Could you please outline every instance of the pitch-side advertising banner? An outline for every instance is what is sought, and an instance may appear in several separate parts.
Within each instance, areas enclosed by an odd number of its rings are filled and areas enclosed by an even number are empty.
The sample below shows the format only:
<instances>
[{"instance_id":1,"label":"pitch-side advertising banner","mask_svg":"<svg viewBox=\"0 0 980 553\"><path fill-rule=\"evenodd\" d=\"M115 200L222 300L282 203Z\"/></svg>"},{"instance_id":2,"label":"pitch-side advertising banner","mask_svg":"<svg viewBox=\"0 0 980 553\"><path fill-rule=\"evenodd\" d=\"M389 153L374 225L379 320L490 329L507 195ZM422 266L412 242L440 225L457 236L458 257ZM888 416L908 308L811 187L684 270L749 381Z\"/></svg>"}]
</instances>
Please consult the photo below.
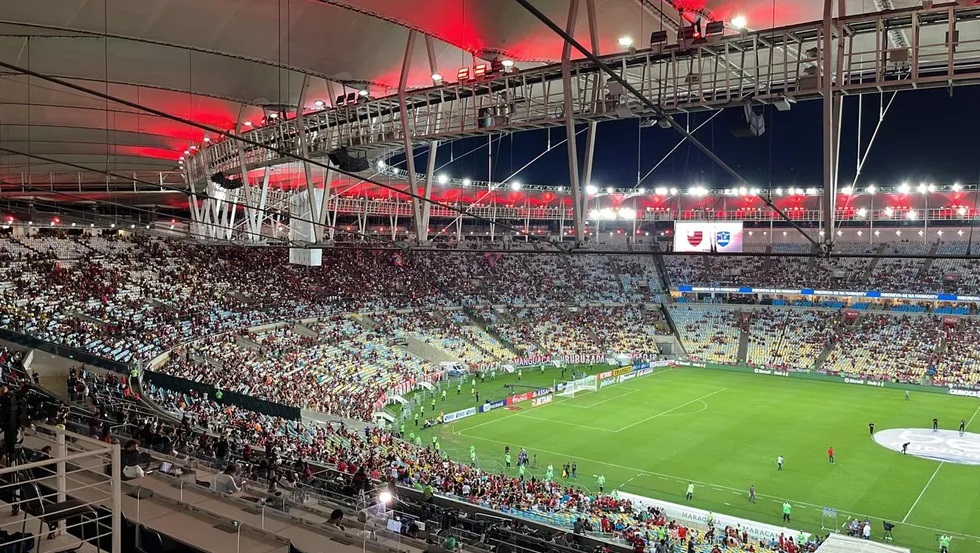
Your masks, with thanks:
<instances>
[{"instance_id":1,"label":"pitch-side advertising banner","mask_svg":"<svg viewBox=\"0 0 980 553\"><path fill-rule=\"evenodd\" d=\"M673 251L678 252L712 252L737 253L742 251L743 223L737 222L676 221L674 225L674 240Z\"/></svg>"},{"instance_id":2,"label":"pitch-side advertising banner","mask_svg":"<svg viewBox=\"0 0 980 553\"><path fill-rule=\"evenodd\" d=\"M795 538L801 534L799 530L776 526L707 511L683 505L676 504L619 491L618 495L622 498L627 499L636 507L645 509L652 506L662 510L668 519L675 519L682 523L694 525L702 528L707 526L709 519L713 520L715 528L723 528L727 526L744 528L752 540L764 540L768 542L771 538L777 538L781 534Z\"/></svg>"},{"instance_id":3,"label":"pitch-side advertising banner","mask_svg":"<svg viewBox=\"0 0 980 553\"><path fill-rule=\"evenodd\" d=\"M474 415L476 414L477 410L474 406L474 408L470 408L451 413L445 414L443 417L443 422L447 423Z\"/></svg>"}]
</instances>

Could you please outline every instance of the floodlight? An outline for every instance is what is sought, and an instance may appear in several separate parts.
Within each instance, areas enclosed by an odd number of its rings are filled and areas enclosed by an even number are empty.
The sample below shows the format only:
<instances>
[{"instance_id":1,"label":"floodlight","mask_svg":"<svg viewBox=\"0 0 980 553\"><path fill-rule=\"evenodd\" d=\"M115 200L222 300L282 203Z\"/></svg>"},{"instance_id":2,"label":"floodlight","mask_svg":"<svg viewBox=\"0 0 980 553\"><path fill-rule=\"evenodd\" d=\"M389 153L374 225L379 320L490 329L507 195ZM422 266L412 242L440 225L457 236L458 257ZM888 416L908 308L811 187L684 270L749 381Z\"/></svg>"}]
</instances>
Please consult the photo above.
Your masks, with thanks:
<instances>
[{"instance_id":1,"label":"floodlight","mask_svg":"<svg viewBox=\"0 0 980 553\"><path fill-rule=\"evenodd\" d=\"M909 211L907 214L907 218L910 220L916 220L917 218L917 213L913 210L914 211Z\"/></svg>"},{"instance_id":2,"label":"floodlight","mask_svg":"<svg viewBox=\"0 0 980 553\"><path fill-rule=\"evenodd\" d=\"M867 214L867 209L865 208L859 208L856 212L857 216L860 218L864 218Z\"/></svg>"},{"instance_id":3,"label":"floodlight","mask_svg":"<svg viewBox=\"0 0 980 553\"><path fill-rule=\"evenodd\" d=\"M737 29L741 29L745 28L747 24L747 18L743 15L739 14L732 18L730 22L733 27Z\"/></svg>"},{"instance_id":4,"label":"floodlight","mask_svg":"<svg viewBox=\"0 0 980 553\"><path fill-rule=\"evenodd\" d=\"M910 190L910 186L906 183L903 183L898 187L898 191L902 194L908 194Z\"/></svg>"},{"instance_id":5,"label":"floodlight","mask_svg":"<svg viewBox=\"0 0 980 553\"><path fill-rule=\"evenodd\" d=\"M316 100L314 103L314 107L320 109L321 109L325 106L325 102L322 100Z\"/></svg>"},{"instance_id":6,"label":"floodlight","mask_svg":"<svg viewBox=\"0 0 980 553\"><path fill-rule=\"evenodd\" d=\"M210 138L205 136L203 139L203 142L208 143L212 142Z\"/></svg>"},{"instance_id":7,"label":"floodlight","mask_svg":"<svg viewBox=\"0 0 980 553\"><path fill-rule=\"evenodd\" d=\"M668 191L666 187L656 187L654 191L656 195L660 196L664 196L667 195Z\"/></svg>"},{"instance_id":8,"label":"floodlight","mask_svg":"<svg viewBox=\"0 0 980 553\"><path fill-rule=\"evenodd\" d=\"M597 194L598 190L598 188L594 185L590 184L586 186L585 190L588 195L593 195Z\"/></svg>"},{"instance_id":9,"label":"floodlight","mask_svg":"<svg viewBox=\"0 0 980 553\"><path fill-rule=\"evenodd\" d=\"M443 185L447 183L449 179L447 175L443 174L442 174L437 177L437 179L438 183Z\"/></svg>"},{"instance_id":10,"label":"floodlight","mask_svg":"<svg viewBox=\"0 0 980 553\"><path fill-rule=\"evenodd\" d=\"M866 193L870 195L874 195L876 192L876 187L873 185L869 185L866 189Z\"/></svg>"},{"instance_id":11,"label":"floodlight","mask_svg":"<svg viewBox=\"0 0 980 553\"><path fill-rule=\"evenodd\" d=\"M464 67L457 70L457 80L460 82L468 81L470 78L470 67Z\"/></svg>"},{"instance_id":12,"label":"floodlight","mask_svg":"<svg viewBox=\"0 0 980 553\"><path fill-rule=\"evenodd\" d=\"M952 185L952 190L955 191L960 191L962 187L961 186L958 182Z\"/></svg>"},{"instance_id":13,"label":"floodlight","mask_svg":"<svg viewBox=\"0 0 980 553\"><path fill-rule=\"evenodd\" d=\"M670 196L671 195L677 195L678 193L678 189L673 187L669 189Z\"/></svg>"},{"instance_id":14,"label":"floodlight","mask_svg":"<svg viewBox=\"0 0 980 553\"><path fill-rule=\"evenodd\" d=\"M390 491L382 491L379 495L379 501L383 504L387 504L392 501L393 497Z\"/></svg>"},{"instance_id":15,"label":"floodlight","mask_svg":"<svg viewBox=\"0 0 980 553\"><path fill-rule=\"evenodd\" d=\"M437 83L441 83L443 81L443 77L440 73L436 72L434 72L431 76L432 80Z\"/></svg>"},{"instance_id":16,"label":"floodlight","mask_svg":"<svg viewBox=\"0 0 980 553\"><path fill-rule=\"evenodd\" d=\"M709 21L705 27L705 35L707 36L721 34L724 32L724 21Z\"/></svg>"},{"instance_id":17,"label":"floodlight","mask_svg":"<svg viewBox=\"0 0 980 553\"><path fill-rule=\"evenodd\" d=\"M614 188L612 187L607 187L606 189L606 193L609 194L613 194L614 192Z\"/></svg>"},{"instance_id":18,"label":"floodlight","mask_svg":"<svg viewBox=\"0 0 980 553\"><path fill-rule=\"evenodd\" d=\"M884 211L884 214L889 217L893 216L894 214L894 209L891 207L886 207Z\"/></svg>"},{"instance_id":19,"label":"floodlight","mask_svg":"<svg viewBox=\"0 0 980 553\"><path fill-rule=\"evenodd\" d=\"M502 66L509 69L510 68L514 66L514 61L510 59L502 59L501 62Z\"/></svg>"},{"instance_id":20,"label":"floodlight","mask_svg":"<svg viewBox=\"0 0 980 553\"><path fill-rule=\"evenodd\" d=\"M618 39L618 43L621 47L628 48L633 45L633 41L631 37L627 36L623 36Z\"/></svg>"},{"instance_id":21,"label":"floodlight","mask_svg":"<svg viewBox=\"0 0 980 553\"><path fill-rule=\"evenodd\" d=\"M369 91L366 89L361 89L358 91L358 95L362 97L366 97L369 95Z\"/></svg>"},{"instance_id":22,"label":"floodlight","mask_svg":"<svg viewBox=\"0 0 980 553\"><path fill-rule=\"evenodd\" d=\"M651 47L662 44L666 43L668 39L667 31L663 30L652 32L650 36L650 43Z\"/></svg>"},{"instance_id":23,"label":"floodlight","mask_svg":"<svg viewBox=\"0 0 980 553\"><path fill-rule=\"evenodd\" d=\"M517 191L521 190L522 186L523 185L519 182L515 181L516 182L511 183L511 188L512 190Z\"/></svg>"},{"instance_id":24,"label":"floodlight","mask_svg":"<svg viewBox=\"0 0 980 553\"><path fill-rule=\"evenodd\" d=\"M957 209L957 214L960 216L965 216L967 213L967 208L962 206Z\"/></svg>"},{"instance_id":25,"label":"floodlight","mask_svg":"<svg viewBox=\"0 0 980 553\"><path fill-rule=\"evenodd\" d=\"M841 188L840 192L843 194L847 195L851 195L853 191L853 188L849 186L846 186Z\"/></svg>"},{"instance_id":26,"label":"floodlight","mask_svg":"<svg viewBox=\"0 0 980 553\"><path fill-rule=\"evenodd\" d=\"M472 183L471 179L467 178L464 178L462 181L462 185L465 187L469 187Z\"/></svg>"}]
</instances>

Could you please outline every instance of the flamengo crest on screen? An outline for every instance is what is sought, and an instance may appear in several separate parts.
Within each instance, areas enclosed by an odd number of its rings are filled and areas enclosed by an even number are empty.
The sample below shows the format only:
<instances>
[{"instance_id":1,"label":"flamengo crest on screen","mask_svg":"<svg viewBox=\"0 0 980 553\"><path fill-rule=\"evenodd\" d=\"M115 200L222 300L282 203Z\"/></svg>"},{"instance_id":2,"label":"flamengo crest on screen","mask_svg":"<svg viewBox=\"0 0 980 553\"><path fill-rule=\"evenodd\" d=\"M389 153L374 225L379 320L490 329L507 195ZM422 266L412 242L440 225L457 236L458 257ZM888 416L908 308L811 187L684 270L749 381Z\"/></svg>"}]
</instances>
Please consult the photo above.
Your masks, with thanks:
<instances>
[{"instance_id":1,"label":"flamengo crest on screen","mask_svg":"<svg viewBox=\"0 0 980 553\"><path fill-rule=\"evenodd\" d=\"M700 245L703 239L703 232L699 230L697 231L689 232L687 236L687 240L691 246L696 247Z\"/></svg>"}]
</instances>

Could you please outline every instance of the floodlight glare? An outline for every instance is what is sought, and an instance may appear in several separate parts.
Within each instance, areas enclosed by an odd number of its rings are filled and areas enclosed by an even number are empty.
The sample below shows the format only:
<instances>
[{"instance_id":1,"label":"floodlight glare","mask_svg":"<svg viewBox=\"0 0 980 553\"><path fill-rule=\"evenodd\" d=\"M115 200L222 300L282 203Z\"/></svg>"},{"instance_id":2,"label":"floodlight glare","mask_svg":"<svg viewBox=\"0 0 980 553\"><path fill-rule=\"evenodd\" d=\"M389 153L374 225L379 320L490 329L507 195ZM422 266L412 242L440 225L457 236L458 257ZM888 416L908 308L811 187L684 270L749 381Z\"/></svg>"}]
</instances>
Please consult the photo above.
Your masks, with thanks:
<instances>
[{"instance_id":1,"label":"floodlight glare","mask_svg":"<svg viewBox=\"0 0 980 553\"><path fill-rule=\"evenodd\" d=\"M952 185L952 190L955 191L960 191L962 187L961 186L958 182Z\"/></svg>"},{"instance_id":2,"label":"floodlight glare","mask_svg":"<svg viewBox=\"0 0 980 553\"><path fill-rule=\"evenodd\" d=\"M886 207L884 211L885 215L889 217L893 216L894 214L894 209L891 207Z\"/></svg>"},{"instance_id":3,"label":"floodlight glare","mask_svg":"<svg viewBox=\"0 0 980 553\"><path fill-rule=\"evenodd\" d=\"M624 48L628 48L632 46L633 42L632 38L628 36L623 36L618 39L618 44Z\"/></svg>"},{"instance_id":4,"label":"floodlight glare","mask_svg":"<svg viewBox=\"0 0 980 553\"><path fill-rule=\"evenodd\" d=\"M437 177L437 179L438 183L443 185L447 183L449 179L447 175L443 174L442 174Z\"/></svg>"},{"instance_id":5,"label":"floodlight glare","mask_svg":"<svg viewBox=\"0 0 980 553\"><path fill-rule=\"evenodd\" d=\"M898 187L898 191L902 194L906 194L910 192L910 187L907 183L903 183Z\"/></svg>"},{"instance_id":6,"label":"floodlight glare","mask_svg":"<svg viewBox=\"0 0 980 553\"><path fill-rule=\"evenodd\" d=\"M393 498L391 492L387 491L382 491L379 495L379 501L384 504L388 504Z\"/></svg>"},{"instance_id":7,"label":"floodlight glare","mask_svg":"<svg viewBox=\"0 0 980 553\"><path fill-rule=\"evenodd\" d=\"M462 185L465 187L469 187L472 183L471 179L467 178L464 178L462 181Z\"/></svg>"},{"instance_id":8,"label":"floodlight glare","mask_svg":"<svg viewBox=\"0 0 980 553\"><path fill-rule=\"evenodd\" d=\"M840 190L842 194L848 195L852 194L853 190L851 186L846 186L841 188L841 190Z\"/></svg>"},{"instance_id":9,"label":"floodlight glare","mask_svg":"<svg viewBox=\"0 0 980 553\"><path fill-rule=\"evenodd\" d=\"M598 188L594 185L590 184L586 186L585 190L588 195L594 195L598 192Z\"/></svg>"},{"instance_id":10,"label":"floodlight glare","mask_svg":"<svg viewBox=\"0 0 980 553\"><path fill-rule=\"evenodd\" d=\"M359 96L363 97L367 97L369 95L369 91L366 89L362 89L358 91Z\"/></svg>"},{"instance_id":11,"label":"floodlight glare","mask_svg":"<svg viewBox=\"0 0 980 553\"><path fill-rule=\"evenodd\" d=\"M739 14L731 19L730 23L734 28L739 29L745 28L747 24L747 18L743 15Z\"/></svg>"},{"instance_id":12,"label":"floodlight glare","mask_svg":"<svg viewBox=\"0 0 980 553\"><path fill-rule=\"evenodd\" d=\"M516 182L511 183L511 189L515 191L517 191L521 190L522 185L520 182L514 181Z\"/></svg>"}]
</instances>

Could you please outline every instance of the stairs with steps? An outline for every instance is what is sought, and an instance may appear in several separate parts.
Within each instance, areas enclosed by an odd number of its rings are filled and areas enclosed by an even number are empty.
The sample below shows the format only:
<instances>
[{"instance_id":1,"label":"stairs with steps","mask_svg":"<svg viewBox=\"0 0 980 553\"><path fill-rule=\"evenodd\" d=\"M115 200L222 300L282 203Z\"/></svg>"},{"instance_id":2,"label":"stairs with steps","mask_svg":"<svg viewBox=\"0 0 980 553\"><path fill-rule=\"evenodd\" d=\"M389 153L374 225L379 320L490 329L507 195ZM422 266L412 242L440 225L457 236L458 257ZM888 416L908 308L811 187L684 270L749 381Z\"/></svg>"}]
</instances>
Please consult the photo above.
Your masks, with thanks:
<instances>
[{"instance_id":1,"label":"stairs with steps","mask_svg":"<svg viewBox=\"0 0 980 553\"><path fill-rule=\"evenodd\" d=\"M737 313L740 329L739 336L739 340L736 359L738 363L746 363L750 334L749 328L750 313L742 312Z\"/></svg>"},{"instance_id":2,"label":"stairs with steps","mask_svg":"<svg viewBox=\"0 0 980 553\"><path fill-rule=\"evenodd\" d=\"M927 258L922 265L919 270L917 274L917 278L921 280L925 278L932 266L934 259L932 258ZM937 239L931 246L929 251L929 255L933 256L937 253L939 246L939 242Z\"/></svg>"},{"instance_id":3,"label":"stairs with steps","mask_svg":"<svg viewBox=\"0 0 980 553\"><path fill-rule=\"evenodd\" d=\"M319 334L305 324L301 323L297 323L292 327L291 331L299 335L304 337L315 338L319 338Z\"/></svg>"},{"instance_id":4,"label":"stairs with steps","mask_svg":"<svg viewBox=\"0 0 980 553\"><path fill-rule=\"evenodd\" d=\"M861 283L868 283L880 259L879 257L874 257L866 270L858 282ZM884 246L880 245L875 247L872 253L875 254L879 254Z\"/></svg>"}]
</instances>

